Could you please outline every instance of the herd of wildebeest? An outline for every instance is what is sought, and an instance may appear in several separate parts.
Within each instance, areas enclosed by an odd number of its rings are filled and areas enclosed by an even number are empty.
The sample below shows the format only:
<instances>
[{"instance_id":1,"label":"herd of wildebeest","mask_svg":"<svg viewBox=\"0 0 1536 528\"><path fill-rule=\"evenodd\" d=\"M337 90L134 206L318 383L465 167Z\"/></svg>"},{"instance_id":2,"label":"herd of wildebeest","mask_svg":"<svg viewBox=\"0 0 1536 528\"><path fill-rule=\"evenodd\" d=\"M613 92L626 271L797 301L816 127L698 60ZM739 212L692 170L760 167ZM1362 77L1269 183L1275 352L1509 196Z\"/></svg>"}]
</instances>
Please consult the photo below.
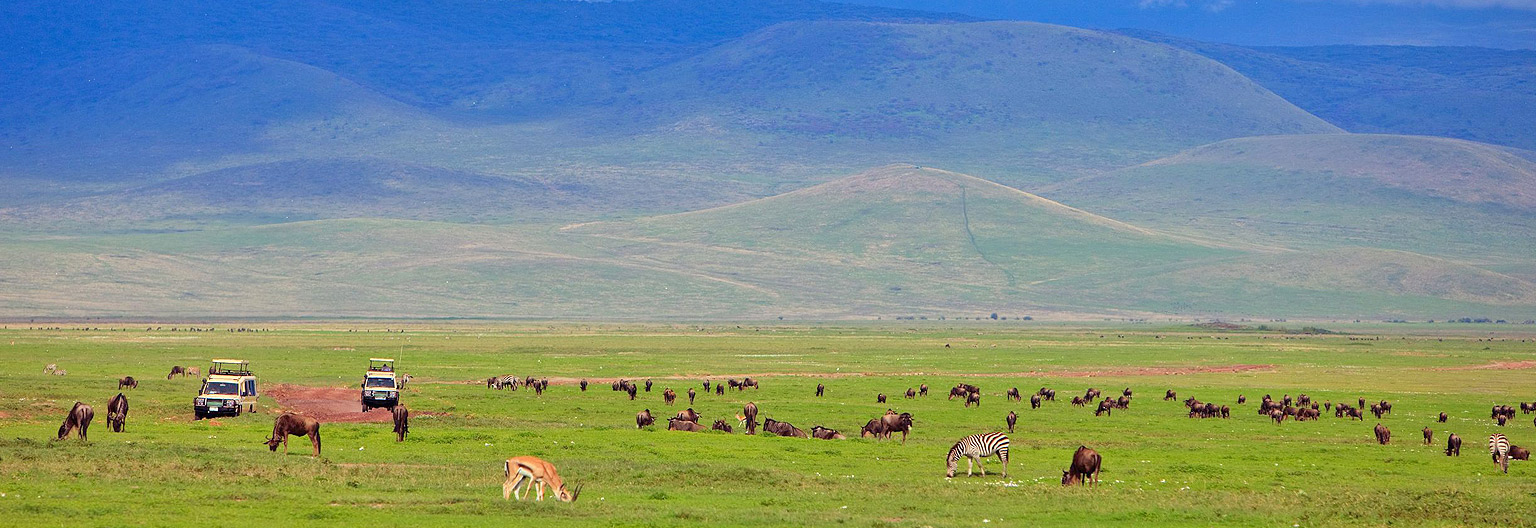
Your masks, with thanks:
<instances>
[{"instance_id":1,"label":"herd of wildebeest","mask_svg":"<svg viewBox=\"0 0 1536 528\"><path fill-rule=\"evenodd\" d=\"M837 430L820 425L811 426L810 433L788 422L766 417L759 423L759 405L747 402L733 421L718 418L708 427L703 426L703 417L691 407L699 393L690 386L686 391L689 407L668 418L666 430L692 432L717 431L733 434L738 426L749 436L762 432L784 437L841 440L847 437ZM1275 422L1317 420L1329 411L1338 419L1362 421L1366 411L1380 420L1393 412L1393 403L1383 400L1372 403L1361 397L1353 403L1318 402L1306 394L1284 395L1276 400L1266 393L1256 407L1256 413ZM505 462L504 496L521 498L528 489L537 486L536 500L542 500L545 486L550 487L559 501L575 501L581 489L568 490L552 464L533 457L514 457ZM955 477L959 458L967 458L968 476L985 458L996 457L1003 466L1002 476L1007 476L1009 438L1002 432L987 432L968 436L953 444L946 458L946 477ZM263 441L273 452L281 444L286 454L288 436L309 437L316 457L321 453L320 421L304 415L285 411L275 419L272 435ZM889 439L899 431L904 445L914 426L913 414L888 409L882 415L869 419L859 431L860 438ZM1081 445L1074 453L1061 478L1062 485L1097 483L1103 457L1096 451ZM1105 397L1097 388L1088 388L1081 396L1072 396L1070 405L1093 409L1094 416L1112 416L1114 411L1130 409L1134 393L1127 387L1116 397ZM1232 407L1190 397L1180 400L1175 390L1167 390L1161 400L1182 403L1190 419L1231 418ZM76 401L59 429L57 439L62 440L74 432L84 441L95 411L87 404ZM1507 474L1509 460L1529 460L1529 450L1510 444L1502 433L1489 436L1490 456ZM524 386L541 396L550 386L549 379L506 375L486 379L488 389L515 391ZM723 395L728 388L740 391L761 389L758 381L750 377L720 381L702 380L703 394ZM129 399L120 391L107 404L109 426L116 432L126 432ZM966 408L981 407L982 390L974 384L958 383L949 390L948 400L960 400ZM612 380L611 389L635 401L641 391L652 392L654 381ZM403 404L391 409L397 442L405 442L409 426L409 412ZM1043 386L1028 397L1031 410L1057 400L1057 391ZM1516 418L1516 406L1494 405L1489 418L1502 427ZM642 429L654 426L657 418L647 407L636 414L635 425ZM1451 432L1446 439L1445 456L1460 456L1461 437ZM1390 444L1391 430L1379 422L1372 431L1378 444ZM927 383L903 391L906 399L926 398L930 392ZM662 388L662 404L674 406L679 395L671 387ZM1008 433L1013 433L1019 416L1012 409L1003 417ZM118 380L118 391L137 388L139 381L130 376ZM195 368L174 367L167 378L198 374ZM1005 399L1022 403L1024 396L1016 387L1005 390ZM1536 413L1536 402L1520 402L1517 409L1524 414ZM1424 445L1433 445L1433 429L1425 426L1422 431ZM825 396L826 384L817 383L815 397ZM582 392L589 390L590 382L584 378L577 384ZM1235 405L1247 405L1247 396L1238 395ZM1447 423L1448 414L1439 412L1437 423ZM887 403L886 394L878 393L875 402ZM50 363L45 373L63 372Z\"/></svg>"}]
</instances>

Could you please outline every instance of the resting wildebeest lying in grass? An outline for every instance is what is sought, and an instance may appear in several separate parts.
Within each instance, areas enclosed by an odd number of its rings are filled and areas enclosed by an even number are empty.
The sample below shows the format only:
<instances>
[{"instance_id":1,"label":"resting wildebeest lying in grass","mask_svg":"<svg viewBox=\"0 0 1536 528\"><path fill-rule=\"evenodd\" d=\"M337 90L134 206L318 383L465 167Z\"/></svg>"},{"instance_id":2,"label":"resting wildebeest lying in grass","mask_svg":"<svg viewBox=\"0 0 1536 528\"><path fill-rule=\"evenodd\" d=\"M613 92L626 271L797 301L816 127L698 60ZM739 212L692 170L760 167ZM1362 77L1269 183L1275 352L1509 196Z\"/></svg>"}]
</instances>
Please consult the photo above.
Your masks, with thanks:
<instances>
[{"instance_id":1,"label":"resting wildebeest lying in grass","mask_svg":"<svg viewBox=\"0 0 1536 528\"><path fill-rule=\"evenodd\" d=\"M726 433L733 433L732 427L724 420L716 420L710 429L718 431L722 431Z\"/></svg>"},{"instance_id":2,"label":"resting wildebeest lying in grass","mask_svg":"<svg viewBox=\"0 0 1536 528\"><path fill-rule=\"evenodd\" d=\"M83 441L87 441L88 428L95 414L92 406L76 401L72 407L58 431L57 440L64 440L71 431L78 430L78 438Z\"/></svg>"},{"instance_id":3,"label":"resting wildebeest lying in grass","mask_svg":"<svg viewBox=\"0 0 1536 528\"><path fill-rule=\"evenodd\" d=\"M808 435L803 431L789 423L785 422L780 422L770 418L765 418L763 425L764 431L780 436L802 438L808 438Z\"/></svg>"},{"instance_id":4,"label":"resting wildebeest lying in grass","mask_svg":"<svg viewBox=\"0 0 1536 528\"><path fill-rule=\"evenodd\" d=\"M1509 455L1511 459L1516 460L1529 461L1530 452L1526 449L1519 446L1511 445L1509 451Z\"/></svg>"},{"instance_id":5,"label":"resting wildebeest lying in grass","mask_svg":"<svg viewBox=\"0 0 1536 528\"><path fill-rule=\"evenodd\" d=\"M1069 469L1063 471L1062 480L1062 485L1066 486L1089 483L1097 484L1099 480L1098 475L1101 469L1101 456L1096 451L1081 445L1074 453Z\"/></svg>"},{"instance_id":6,"label":"resting wildebeest lying in grass","mask_svg":"<svg viewBox=\"0 0 1536 528\"><path fill-rule=\"evenodd\" d=\"M397 436L397 442L403 442L408 433L409 427L409 411L405 405L397 405L392 409L393 431Z\"/></svg>"},{"instance_id":7,"label":"resting wildebeest lying in grass","mask_svg":"<svg viewBox=\"0 0 1536 528\"><path fill-rule=\"evenodd\" d=\"M123 377L119 381L118 389L120 390L126 387L132 389L136 389L138 385L137 381L134 377L130 376Z\"/></svg>"},{"instance_id":8,"label":"resting wildebeest lying in grass","mask_svg":"<svg viewBox=\"0 0 1536 528\"><path fill-rule=\"evenodd\" d=\"M695 432L702 432L708 429L695 422L677 418L673 418L669 419L668 430Z\"/></svg>"},{"instance_id":9,"label":"resting wildebeest lying in grass","mask_svg":"<svg viewBox=\"0 0 1536 528\"><path fill-rule=\"evenodd\" d=\"M128 411L128 401L125 395L119 393L108 401L108 418L109 425L114 432L124 432L126 424L126 418Z\"/></svg>"},{"instance_id":10,"label":"resting wildebeest lying in grass","mask_svg":"<svg viewBox=\"0 0 1536 528\"><path fill-rule=\"evenodd\" d=\"M268 445L270 451L275 452L279 444L283 445L285 456L288 451L288 436L307 436L311 441L314 451L312 456L319 456L321 452L320 422L312 418L291 413L285 413L275 419L272 435L264 443Z\"/></svg>"},{"instance_id":11,"label":"resting wildebeest lying in grass","mask_svg":"<svg viewBox=\"0 0 1536 528\"><path fill-rule=\"evenodd\" d=\"M676 414L672 419L688 421L695 423L699 423L700 417L701 415L693 410L692 408L689 408Z\"/></svg>"},{"instance_id":12,"label":"resting wildebeest lying in grass","mask_svg":"<svg viewBox=\"0 0 1536 528\"><path fill-rule=\"evenodd\" d=\"M654 418L648 408L636 414L636 420L637 428L643 428L654 424Z\"/></svg>"},{"instance_id":13,"label":"resting wildebeest lying in grass","mask_svg":"<svg viewBox=\"0 0 1536 528\"><path fill-rule=\"evenodd\" d=\"M844 435L835 430L827 428L818 425L812 427L811 437L814 438L826 440L842 440L846 438Z\"/></svg>"},{"instance_id":14,"label":"resting wildebeest lying in grass","mask_svg":"<svg viewBox=\"0 0 1536 528\"><path fill-rule=\"evenodd\" d=\"M504 501L514 496L521 501L521 494L528 492L527 488L536 487L536 501L542 501L546 485L554 491L557 500L564 502L574 502L579 496L582 486L578 485L574 491L569 491L553 465L541 459L531 456L522 456L508 459L504 463L505 480L504 485Z\"/></svg>"}]
</instances>

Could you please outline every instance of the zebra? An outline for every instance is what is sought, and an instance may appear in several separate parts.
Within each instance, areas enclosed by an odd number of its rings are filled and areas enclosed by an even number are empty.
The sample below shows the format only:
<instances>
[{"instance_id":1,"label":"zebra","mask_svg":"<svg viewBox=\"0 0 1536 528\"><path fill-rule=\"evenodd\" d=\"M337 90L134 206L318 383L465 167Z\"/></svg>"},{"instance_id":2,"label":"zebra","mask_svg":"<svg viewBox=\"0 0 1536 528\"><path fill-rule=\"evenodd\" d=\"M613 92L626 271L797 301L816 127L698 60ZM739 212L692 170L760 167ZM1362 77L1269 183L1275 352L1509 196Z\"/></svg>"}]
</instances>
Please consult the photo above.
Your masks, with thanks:
<instances>
[{"instance_id":1,"label":"zebra","mask_svg":"<svg viewBox=\"0 0 1536 528\"><path fill-rule=\"evenodd\" d=\"M506 389L517 390L518 387L521 380L515 375L505 375L493 379L490 387L499 390Z\"/></svg>"},{"instance_id":2,"label":"zebra","mask_svg":"<svg viewBox=\"0 0 1536 528\"><path fill-rule=\"evenodd\" d=\"M1007 478L1007 472L1009 440L1006 434L999 432L993 432L968 436L956 443L950 450L947 457L947 470L946 477L951 478L955 476L959 459L963 456L967 458L968 466L967 476L971 476L973 467L981 467L982 476L985 476L985 469L981 462L984 458L996 455L1003 466L1002 477Z\"/></svg>"},{"instance_id":3,"label":"zebra","mask_svg":"<svg viewBox=\"0 0 1536 528\"><path fill-rule=\"evenodd\" d=\"M1500 465L1503 472L1507 474L1508 470L1510 444L1505 435L1496 433L1490 436L1489 443L1490 453L1494 462Z\"/></svg>"}]
</instances>

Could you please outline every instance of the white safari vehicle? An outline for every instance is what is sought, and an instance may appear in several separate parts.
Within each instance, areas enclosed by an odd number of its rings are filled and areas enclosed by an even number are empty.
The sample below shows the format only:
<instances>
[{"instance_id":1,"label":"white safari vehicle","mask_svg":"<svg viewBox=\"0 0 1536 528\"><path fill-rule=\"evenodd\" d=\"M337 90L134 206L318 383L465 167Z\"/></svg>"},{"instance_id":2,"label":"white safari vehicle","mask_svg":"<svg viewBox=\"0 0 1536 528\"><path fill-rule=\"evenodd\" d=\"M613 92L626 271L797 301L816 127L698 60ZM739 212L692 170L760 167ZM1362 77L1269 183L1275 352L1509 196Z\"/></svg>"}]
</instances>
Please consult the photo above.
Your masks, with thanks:
<instances>
[{"instance_id":1,"label":"white safari vehicle","mask_svg":"<svg viewBox=\"0 0 1536 528\"><path fill-rule=\"evenodd\" d=\"M363 380L361 396L362 410L365 412L373 408L384 408L393 409L399 402L399 392L393 358L370 358L368 369Z\"/></svg>"},{"instance_id":2,"label":"white safari vehicle","mask_svg":"<svg viewBox=\"0 0 1536 528\"><path fill-rule=\"evenodd\" d=\"M258 397L256 376L250 372L248 361L233 359L214 359L208 375L203 381L198 395L194 401L195 418L199 419L222 415L237 416L244 412L256 412Z\"/></svg>"}]
</instances>

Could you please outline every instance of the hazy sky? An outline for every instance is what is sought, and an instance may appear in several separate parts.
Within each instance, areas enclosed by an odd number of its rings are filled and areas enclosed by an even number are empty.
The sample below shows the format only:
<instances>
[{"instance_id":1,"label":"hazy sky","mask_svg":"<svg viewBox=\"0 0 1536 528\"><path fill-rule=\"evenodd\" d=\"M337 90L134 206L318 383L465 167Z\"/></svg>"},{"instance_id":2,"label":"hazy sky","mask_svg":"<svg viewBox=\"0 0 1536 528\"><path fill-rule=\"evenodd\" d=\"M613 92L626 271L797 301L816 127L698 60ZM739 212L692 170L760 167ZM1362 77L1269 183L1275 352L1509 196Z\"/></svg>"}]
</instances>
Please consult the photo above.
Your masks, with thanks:
<instances>
[{"instance_id":1,"label":"hazy sky","mask_svg":"<svg viewBox=\"0 0 1536 528\"><path fill-rule=\"evenodd\" d=\"M850 3L963 13L980 17L1031 20L1102 29L1131 28L1146 29L1203 40L1258 45L1365 44L1459 45L1536 49L1536 0L841 0Z\"/></svg>"}]
</instances>

